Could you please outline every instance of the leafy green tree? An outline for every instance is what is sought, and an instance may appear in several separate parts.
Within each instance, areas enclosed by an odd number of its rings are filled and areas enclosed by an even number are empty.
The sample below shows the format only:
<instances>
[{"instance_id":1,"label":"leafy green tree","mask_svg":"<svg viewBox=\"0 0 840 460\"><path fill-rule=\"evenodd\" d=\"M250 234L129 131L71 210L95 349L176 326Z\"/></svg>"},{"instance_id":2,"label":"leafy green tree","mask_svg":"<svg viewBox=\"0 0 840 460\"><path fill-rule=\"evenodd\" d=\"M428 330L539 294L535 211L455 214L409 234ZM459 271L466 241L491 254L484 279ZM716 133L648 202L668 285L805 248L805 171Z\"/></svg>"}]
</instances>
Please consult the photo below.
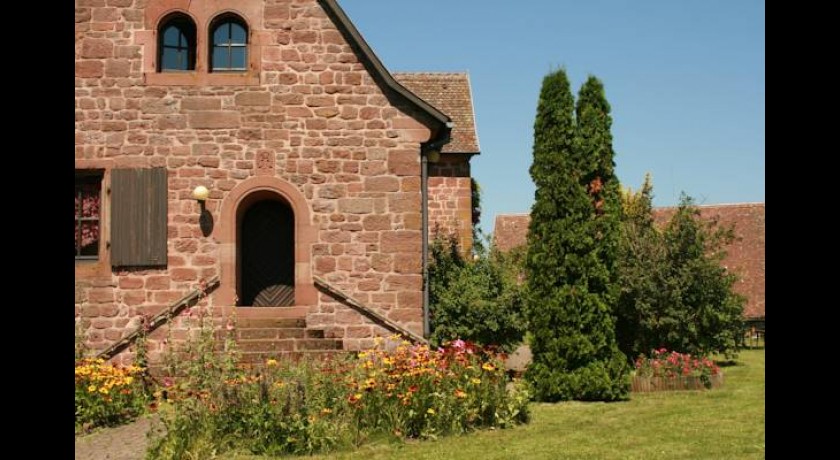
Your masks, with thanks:
<instances>
[{"instance_id":1,"label":"leafy green tree","mask_svg":"<svg viewBox=\"0 0 840 460\"><path fill-rule=\"evenodd\" d=\"M535 120L533 160L530 172L536 186L535 202L532 208L525 265L528 283L526 315L533 337L531 346L534 357L526 375L533 384L536 399L546 401L569 400L615 400L627 398L629 389L627 360L617 348L612 313L616 292L611 271L616 256L619 200L618 185L613 170L609 109L600 82L592 76L583 87L577 109L577 124L574 115L575 107L565 70L550 73L544 78Z\"/></svg>"},{"instance_id":2,"label":"leafy green tree","mask_svg":"<svg viewBox=\"0 0 840 460\"><path fill-rule=\"evenodd\" d=\"M724 227L714 220L703 219L691 198L683 194L678 208L662 230L654 224L651 207L652 187L648 176L640 192L625 194L618 272L620 288L616 329L620 348L631 358L660 347L695 354L723 353L732 356L736 353L743 330L742 315L744 298L732 291L737 277L722 266L725 246L734 240L732 227Z\"/></svg>"}]
</instances>

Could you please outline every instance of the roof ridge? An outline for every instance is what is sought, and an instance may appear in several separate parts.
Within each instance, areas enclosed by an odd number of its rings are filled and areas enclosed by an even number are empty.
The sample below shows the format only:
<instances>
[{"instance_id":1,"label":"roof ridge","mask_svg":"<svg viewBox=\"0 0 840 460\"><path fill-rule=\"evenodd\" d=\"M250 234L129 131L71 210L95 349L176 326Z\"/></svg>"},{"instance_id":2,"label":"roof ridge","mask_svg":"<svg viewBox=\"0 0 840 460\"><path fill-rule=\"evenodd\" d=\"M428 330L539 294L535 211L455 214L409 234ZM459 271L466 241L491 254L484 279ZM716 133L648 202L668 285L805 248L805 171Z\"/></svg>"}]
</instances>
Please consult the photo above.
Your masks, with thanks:
<instances>
[{"instance_id":1,"label":"roof ridge","mask_svg":"<svg viewBox=\"0 0 840 460\"><path fill-rule=\"evenodd\" d=\"M764 206L766 202L744 202L740 203L731 203L709 204L694 205L695 207L702 208L727 207L753 207ZM673 205L669 206L654 206L653 209L674 209L680 207L677 205Z\"/></svg>"},{"instance_id":2,"label":"roof ridge","mask_svg":"<svg viewBox=\"0 0 840 460\"><path fill-rule=\"evenodd\" d=\"M391 75L430 75L435 76L464 75L468 76L470 72L466 71L461 72L441 71L393 71Z\"/></svg>"}]
</instances>

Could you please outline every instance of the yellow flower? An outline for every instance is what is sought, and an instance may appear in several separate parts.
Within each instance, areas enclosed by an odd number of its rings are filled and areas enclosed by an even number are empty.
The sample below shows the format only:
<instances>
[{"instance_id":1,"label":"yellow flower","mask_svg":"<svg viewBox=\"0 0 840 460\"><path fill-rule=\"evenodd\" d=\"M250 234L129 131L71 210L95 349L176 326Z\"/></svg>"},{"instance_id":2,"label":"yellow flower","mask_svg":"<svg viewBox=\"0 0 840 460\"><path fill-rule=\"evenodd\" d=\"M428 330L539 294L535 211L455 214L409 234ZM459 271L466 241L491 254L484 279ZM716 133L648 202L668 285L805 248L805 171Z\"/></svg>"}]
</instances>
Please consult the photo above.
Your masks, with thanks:
<instances>
[{"instance_id":1,"label":"yellow flower","mask_svg":"<svg viewBox=\"0 0 840 460\"><path fill-rule=\"evenodd\" d=\"M484 363L482 366L482 369L491 372L495 370L495 368L492 364L488 363Z\"/></svg>"},{"instance_id":2,"label":"yellow flower","mask_svg":"<svg viewBox=\"0 0 840 460\"><path fill-rule=\"evenodd\" d=\"M269 359L266 361L266 365L270 367L272 366L276 366L278 363L278 361L274 359Z\"/></svg>"},{"instance_id":3,"label":"yellow flower","mask_svg":"<svg viewBox=\"0 0 840 460\"><path fill-rule=\"evenodd\" d=\"M435 415L436 411L432 408L428 408L426 412L431 415Z\"/></svg>"},{"instance_id":4,"label":"yellow flower","mask_svg":"<svg viewBox=\"0 0 840 460\"><path fill-rule=\"evenodd\" d=\"M88 386L88 391L91 393L93 393L97 391L97 387L95 385L92 385Z\"/></svg>"},{"instance_id":5,"label":"yellow flower","mask_svg":"<svg viewBox=\"0 0 840 460\"><path fill-rule=\"evenodd\" d=\"M481 379L477 378L471 378L471 383L476 384L476 385L481 383Z\"/></svg>"},{"instance_id":6,"label":"yellow flower","mask_svg":"<svg viewBox=\"0 0 840 460\"><path fill-rule=\"evenodd\" d=\"M363 359L367 358L368 354L367 352L362 352L358 353L358 359Z\"/></svg>"},{"instance_id":7,"label":"yellow flower","mask_svg":"<svg viewBox=\"0 0 840 460\"><path fill-rule=\"evenodd\" d=\"M324 408L321 410L321 414L324 415L330 414L333 412L332 409L328 408Z\"/></svg>"}]
</instances>

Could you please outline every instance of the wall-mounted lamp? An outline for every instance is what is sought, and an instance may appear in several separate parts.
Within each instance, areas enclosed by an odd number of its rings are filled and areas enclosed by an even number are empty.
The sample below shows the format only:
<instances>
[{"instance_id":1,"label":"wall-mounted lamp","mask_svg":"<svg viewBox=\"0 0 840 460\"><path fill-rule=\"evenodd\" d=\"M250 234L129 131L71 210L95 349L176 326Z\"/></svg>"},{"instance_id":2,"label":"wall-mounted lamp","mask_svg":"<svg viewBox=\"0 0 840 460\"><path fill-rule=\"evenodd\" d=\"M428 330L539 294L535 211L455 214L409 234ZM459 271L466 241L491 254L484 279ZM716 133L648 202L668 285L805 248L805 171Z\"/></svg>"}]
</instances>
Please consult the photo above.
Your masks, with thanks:
<instances>
[{"instance_id":1,"label":"wall-mounted lamp","mask_svg":"<svg viewBox=\"0 0 840 460\"><path fill-rule=\"evenodd\" d=\"M192 197L197 200L200 206L200 214L199 221L200 227L204 236L208 236L212 233L213 227L213 218L211 213L206 210L205 203L209 196L210 192L205 186L200 185L195 187L192 193Z\"/></svg>"},{"instance_id":2,"label":"wall-mounted lamp","mask_svg":"<svg viewBox=\"0 0 840 460\"><path fill-rule=\"evenodd\" d=\"M203 207L205 201L208 199L210 192L205 186L201 185L196 186L192 193L192 197L196 200L200 202Z\"/></svg>"},{"instance_id":3,"label":"wall-mounted lamp","mask_svg":"<svg viewBox=\"0 0 840 460\"><path fill-rule=\"evenodd\" d=\"M435 149L436 150L431 150L427 153L428 161L431 163L435 163L439 162L440 158L440 151Z\"/></svg>"}]
</instances>

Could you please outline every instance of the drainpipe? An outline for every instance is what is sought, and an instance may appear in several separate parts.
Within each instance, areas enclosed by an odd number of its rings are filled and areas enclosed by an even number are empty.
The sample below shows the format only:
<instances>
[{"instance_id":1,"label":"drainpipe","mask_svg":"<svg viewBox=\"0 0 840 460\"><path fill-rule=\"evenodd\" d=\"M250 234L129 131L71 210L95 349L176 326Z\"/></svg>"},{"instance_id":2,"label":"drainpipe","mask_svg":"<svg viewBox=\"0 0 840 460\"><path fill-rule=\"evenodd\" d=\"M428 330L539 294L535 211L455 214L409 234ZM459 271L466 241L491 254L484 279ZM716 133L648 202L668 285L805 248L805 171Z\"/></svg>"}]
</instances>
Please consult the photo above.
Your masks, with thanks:
<instances>
[{"instance_id":1,"label":"drainpipe","mask_svg":"<svg viewBox=\"0 0 840 460\"><path fill-rule=\"evenodd\" d=\"M423 336L428 339L431 333L430 328L429 301L429 274L428 270L429 260L429 222L428 199L428 155L433 151L440 151L441 148L450 141L451 128L455 125L451 122L446 122L446 129L442 130L435 140L421 146L421 195L422 261L423 296L422 300L423 314Z\"/></svg>"}]
</instances>

